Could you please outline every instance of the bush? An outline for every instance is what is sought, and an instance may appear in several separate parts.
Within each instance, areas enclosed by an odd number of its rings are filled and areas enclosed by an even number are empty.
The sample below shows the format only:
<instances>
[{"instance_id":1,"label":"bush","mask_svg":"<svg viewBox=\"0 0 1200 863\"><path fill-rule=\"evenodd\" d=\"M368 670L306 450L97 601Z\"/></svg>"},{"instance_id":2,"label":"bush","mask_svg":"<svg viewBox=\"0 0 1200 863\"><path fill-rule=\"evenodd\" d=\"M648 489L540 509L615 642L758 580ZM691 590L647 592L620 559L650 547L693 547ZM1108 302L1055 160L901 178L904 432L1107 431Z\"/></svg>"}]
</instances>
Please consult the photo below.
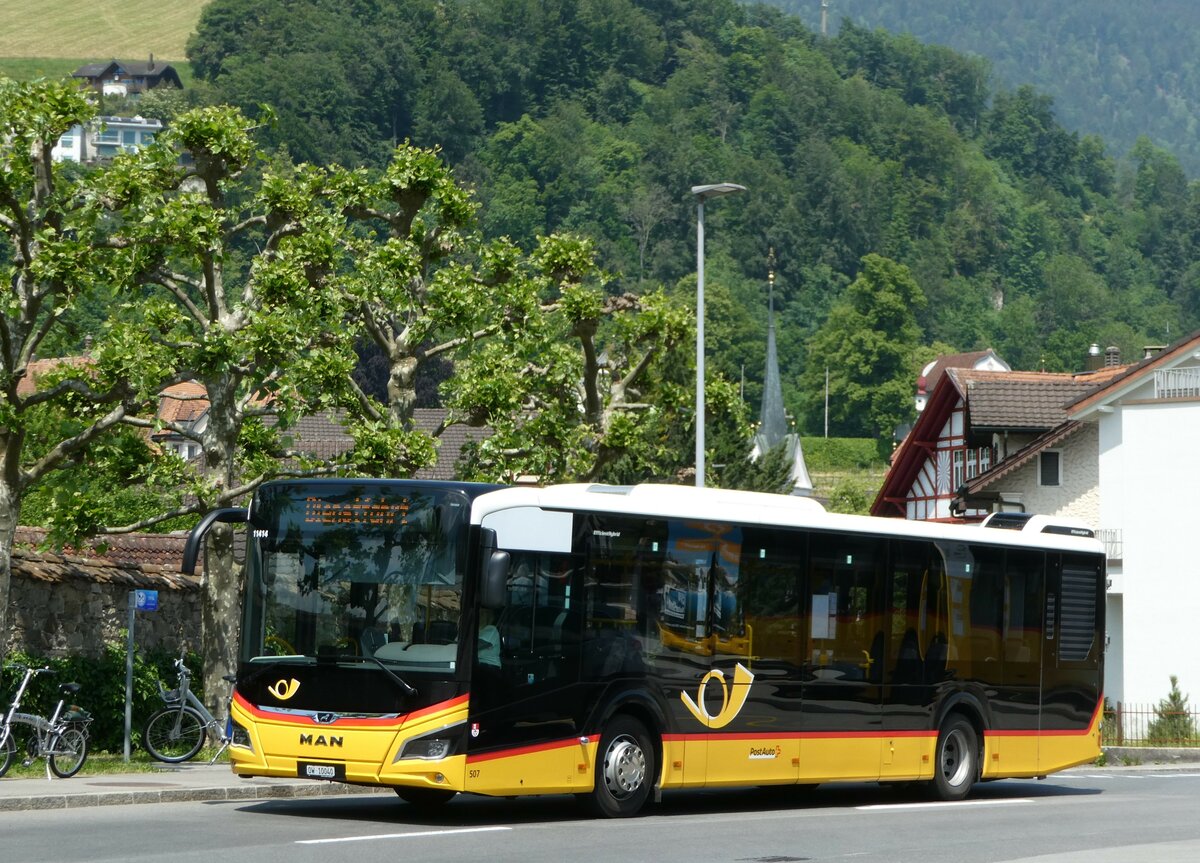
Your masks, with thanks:
<instances>
[{"instance_id":1,"label":"bush","mask_svg":"<svg viewBox=\"0 0 1200 863\"><path fill-rule=\"evenodd\" d=\"M49 717L58 701L58 685L68 682L79 682L82 688L71 700L93 715L90 731L90 746L96 751L123 752L125 701L126 649L123 643L107 645L103 656L97 659L79 656L48 658L17 652L8 654L0 674L0 691L4 696L0 706L6 708L20 683L22 671L10 665L16 663L37 667L50 666L57 673L38 675L32 680L23 698L21 711ZM151 714L162 705L158 687L159 680L170 689L177 685L173 662L177 655L160 650L146 651L135 650L133 673L133 695L131 737L135 749L139 744L140 730ZM193 671L192 684L203 701L199 655L189 654L185 661Z\"/></svg>"},{"instance_id":2,"label":"bush","mask_svg":"<svg viewBox=\"0 0 1200 863\"><path fill-rule=\"evenodd\" d=\"M1156 718L1150 722L1147 731L1148 743L1162 745L1177 745L1195 742L1197 732L1188 704L1188 697L1178 689L1178 678L1174 675L1170 675L1171 690L1167 697L1161 700L1155 710Z\"/></svg>"}]
</instances>

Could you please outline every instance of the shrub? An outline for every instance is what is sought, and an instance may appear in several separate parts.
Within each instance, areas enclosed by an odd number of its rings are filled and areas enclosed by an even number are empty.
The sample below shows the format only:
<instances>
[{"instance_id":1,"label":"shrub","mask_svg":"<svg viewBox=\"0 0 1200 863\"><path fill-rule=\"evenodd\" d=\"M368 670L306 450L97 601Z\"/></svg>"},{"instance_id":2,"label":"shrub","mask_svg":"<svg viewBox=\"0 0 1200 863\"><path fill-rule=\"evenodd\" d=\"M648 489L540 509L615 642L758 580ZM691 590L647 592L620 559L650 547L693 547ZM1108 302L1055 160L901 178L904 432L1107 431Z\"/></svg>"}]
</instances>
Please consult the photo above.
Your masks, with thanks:
<instances>
[{"instance_id":1,"label":"shrub","mask_svg":"<svg viewBox=\"0 0 1200 863\"><path fill-rule=\"evenodd\" d=\"M82 688L71 700L93 715L90 731L91 749L114 752L123 752L125 701L126 649L123 643L106 645L104 654L98 658L76 656L48 658L18 652L8 653L4 667L0 672L0 691L4 696L0 709L6 708L21 679L22 671L10 665L16 663L37 667L49 666L56 672L51 675L39 675L32 680L23 698L21 711L49 717L58 701L58 685L68 682L79 682ZM151 714L162 705L157 684L160 680L169 688L176 686L176 677L172 663L177 656L162 650L145 651L135 650L133 673L133 695L131 736L134 749L139 745L140 730ZM203 701L199 655L189 654L185 660L193 671L192 684Z\"/></svg>"},{"instance_id":2,"label":"shrub","mask_svg":"<svg viewBox=\"0 0 1200 863\"><path fill-rule=\"evenodd\" d=\"M1174 675L1170 675L1171 690L1166 698L1161 700L1155 709L1156 718L1150 722L1147 731L1148 743L1162 745L1177 745L1194 742L1196 735L1196 727L1188 706L1188 697L1178 689L1178 678Z\"/></svg>"}]
</instances>

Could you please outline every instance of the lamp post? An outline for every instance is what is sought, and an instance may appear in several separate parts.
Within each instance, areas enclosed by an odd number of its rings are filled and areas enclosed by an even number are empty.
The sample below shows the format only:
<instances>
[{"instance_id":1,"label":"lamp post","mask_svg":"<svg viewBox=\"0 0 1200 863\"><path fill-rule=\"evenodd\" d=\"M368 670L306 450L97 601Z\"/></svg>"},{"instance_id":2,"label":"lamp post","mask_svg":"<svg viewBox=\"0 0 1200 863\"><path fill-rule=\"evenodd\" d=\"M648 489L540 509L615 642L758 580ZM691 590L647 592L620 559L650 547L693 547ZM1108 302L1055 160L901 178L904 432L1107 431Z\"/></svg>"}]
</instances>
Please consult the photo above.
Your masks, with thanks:
<instances>
[{"instance_id":1,"label":"lamp post","mask_svg":"<svg viewBox=\"0 0 1200 863\"><path fill-rule=\"evenodd\" d=\"M731 183L714 184L693 186L691 190L697 201L697 291L696 370L697 377L696 390L696 473L695 482L697 489L705 486L705 404L704 387L705 379L704 346L704 204L706 199L744 192L746 187Z\"/></svg>"}]
</instances>

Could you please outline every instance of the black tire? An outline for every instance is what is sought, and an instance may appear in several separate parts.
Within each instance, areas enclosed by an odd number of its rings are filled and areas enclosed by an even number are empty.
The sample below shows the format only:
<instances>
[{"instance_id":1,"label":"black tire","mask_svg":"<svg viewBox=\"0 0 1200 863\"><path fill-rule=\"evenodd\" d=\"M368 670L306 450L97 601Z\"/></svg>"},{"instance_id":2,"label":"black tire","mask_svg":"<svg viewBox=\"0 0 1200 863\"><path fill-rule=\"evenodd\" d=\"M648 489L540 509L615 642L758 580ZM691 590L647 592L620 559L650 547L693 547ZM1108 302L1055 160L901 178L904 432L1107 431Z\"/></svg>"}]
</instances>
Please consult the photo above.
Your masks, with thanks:
<instances>
[{"instance_id":1,"label":"black tire","mask_svg":"<svg viewBox=\"0 0 1200 863\"><path fill-rule=\"evenodd\" d=\"M153 714L143 730L142 741L148 753L156 759L168 763L179 763L193 758L204 746L206 739L205 721L194 708L184 706L181 717L178 707L162 709ZM180 722L176 733L176 720L177 716Z\"/></svg>"},{"instance_id":2,"label":"black tire","mask_svg":"<svg viewBox=\"0 0 1200 863\"><path fill-rule=\"evenodd\" d=\"M10 768L12 764L16 759L17 746L12 733L10 733L2 746L0 746L0 777L4 776Z\"/></svg>"},{"instance_id":3,"label":"black tire","mask_svg":"<svg viewBox=\"0 0 1200 863\"><path fill-rule=\"evenodd\" d=\"M978 736L972 724L962 716L954 715L947 719L939 732L936 750L932 790L935 798L944 801L955 801L963 799L969 794L979 775L980 765Z\"/></svg>"},{"instance_id":4,"label":"black tire","mask_svg":"<svg viewBox=\"0 0 1200 863\"><path fill-rule=\"evenodd\" d=\"M60 778L69 778L78 773L85 763L88 753L88 735L82 730L75 727L70 727L63 731L53 746L53 754L48 754L48 763L51 771Z\"/></svg>"},{"instance_id":5,"label":"black tire","mask_svg":"<svg viewBox=\"0 0 1200 863\"><path fill-rule=\"evenodd\" d=\"M457 791L446 789L417 787L394 787L395 793L408 804L424 811L432 811L440 808L456 796Z\"/></svg>"},{"instance_id":6,"label":"black tire","mask_svg":"<svg viewBox=\"0 0 1200 863\"><path fill-rule=\"evenodd\" d=\"M590 794L582 795L583 801L594 814L604 817L629 817L638 813L649 799L656 777L656 752L650 734L641 722L629 715L618 715L609 723L600 740L594 774L594 788Z\"/></svg>"}]
</instances>

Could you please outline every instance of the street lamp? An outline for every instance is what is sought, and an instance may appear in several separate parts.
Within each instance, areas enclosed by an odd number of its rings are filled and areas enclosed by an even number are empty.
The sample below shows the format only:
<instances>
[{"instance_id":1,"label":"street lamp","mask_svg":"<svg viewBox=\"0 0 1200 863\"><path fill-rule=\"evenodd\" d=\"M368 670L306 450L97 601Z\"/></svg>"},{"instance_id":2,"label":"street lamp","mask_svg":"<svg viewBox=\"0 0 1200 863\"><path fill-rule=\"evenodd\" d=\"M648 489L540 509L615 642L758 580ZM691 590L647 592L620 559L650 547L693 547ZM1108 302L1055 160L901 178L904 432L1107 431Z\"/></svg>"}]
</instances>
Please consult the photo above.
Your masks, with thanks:
<instances>
[{"instance_id":1,"label":"street lamp","mask_svg":"<svg viewBox=\"0 0 1200 863\"><path fill-rule=\"evenodd\" d=\"M697 376L696 391L696 473L695 482L697 489L705 486L705 407L704 386L705 380L704 347L704 204L706 199L744 192L746 187L731 183L714 184L693 186L691 191L697 200L697 289L696 372Z\"/></svg>"}]
</instances>

